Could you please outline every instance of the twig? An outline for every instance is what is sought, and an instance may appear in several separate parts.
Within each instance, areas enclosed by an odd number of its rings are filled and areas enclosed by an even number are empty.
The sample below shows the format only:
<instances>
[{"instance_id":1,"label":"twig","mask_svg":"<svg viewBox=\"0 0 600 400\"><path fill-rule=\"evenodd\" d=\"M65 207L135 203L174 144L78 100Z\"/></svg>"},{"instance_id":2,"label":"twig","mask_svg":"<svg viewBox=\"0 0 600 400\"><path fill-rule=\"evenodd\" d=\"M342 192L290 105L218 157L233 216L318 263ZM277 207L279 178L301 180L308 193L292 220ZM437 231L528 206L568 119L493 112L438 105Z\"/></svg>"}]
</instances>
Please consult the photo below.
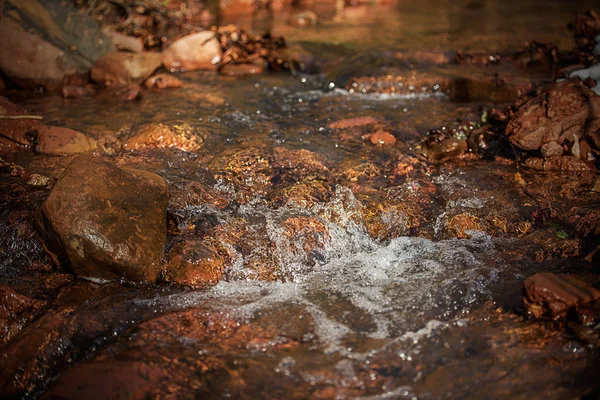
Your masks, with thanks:
<instances>
[{"instance_id":1,"label":"twig","mask_svg":"<svg viewBox=\"0 0 600 400\"><path fill-rule=\"evenodd\" d=\"M42 116L34 115L0 115L0 119L31 119L42 120L43 118Z\"/></svg>"}]
</instances>

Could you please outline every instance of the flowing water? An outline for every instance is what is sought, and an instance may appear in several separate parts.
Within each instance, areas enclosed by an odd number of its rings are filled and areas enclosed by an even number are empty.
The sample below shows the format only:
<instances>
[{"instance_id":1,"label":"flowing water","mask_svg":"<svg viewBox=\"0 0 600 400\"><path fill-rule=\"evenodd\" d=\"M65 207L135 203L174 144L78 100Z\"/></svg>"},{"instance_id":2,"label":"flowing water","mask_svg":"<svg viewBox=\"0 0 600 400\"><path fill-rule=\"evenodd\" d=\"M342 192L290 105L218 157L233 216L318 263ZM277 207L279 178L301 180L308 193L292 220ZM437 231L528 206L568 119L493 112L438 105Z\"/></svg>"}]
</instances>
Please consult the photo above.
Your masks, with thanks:
<instances>
[{"instance_id":1,"label":"flowing water","mask_svg":"<svg viewBox=\"0 0 600 400\"><path fill-rule=\"evenodd\" d=\"M503 176L515 173L515 166L482 160L436 168L413 179L392 179L390 170L405 156L416 156L419 134L459 119L479 118L489 102L458 103L441 94L380 95L350 95L343 87L348 75L383 71L380 61L390 52L504 51L517 49L524 40L551 41L566 49L573 45L566 27L577 8L594 5L592 1L401 1L396 4L351 6L337 23L333 2L318 2L314 9L322 19L316 28L293 28L285 24L285 12L271 20L236 20L242 27L257 28L266 23L293 43L298 42L327 62L329 74L271 74L241 77L221 77L201 71L179 74L186 83L184 89L145 93L141 101L122 103L103 95L66 101L52 95L21 99L28 111L45 116L45 123L70 127L99 139L124 134L143 123L188 124L205 142L198 154L159 149L141 155L118 153L111 156L121 164L150 170L164 177L172 189L195 181L238 203L223 208L198 203L182 211L177 223L187 226L212 219L226 225L242 221L252 251L236 249L224 281L211 288L192 290L162 284L155 288L94 284L66 279L59 296L40 295L39 276L52 277L55 272L24 269L39 252L39 245L15 249L15 256L1 264L4 283L26 288L32 297L48 300L41 313L2 349L2 358L13 370L15 392L25 397L50 395L74 397L106 395L121 398L267 398L386 399L527 398L568 399L599 395L598 357L594 351L546 323L534 323L521 318L520 293L522 279L537 270L565 268L566 262L556 259L540 263L535 255L539 248L516 234L493 235L475 230L463 235L452 234L450 218L460 212L517 214L530 205ZM239 171L244 181L212 178L219 165L235 159L236 151L251 149L266 159L283 150L308 150L328 167L318 178L332 185L326 196L308 202L273 201L275 190L304 181L293 167L264 191L257 189L268 172L254 170L250 160ZM395 147L375 147L358 137L346 138L329 126L335 121L365 115L383 122L401 142ZM390 196L405 196L409 205L427 184L435 188L435 194L420 206L418 216L385 207ZM32 170L55 178L69 160L30 155L18 161ZM276 265L278 281L260 281L248 266L250 258L263 254ZM285 225L292 217L321 223L316 236L289 237ZM364 208L380 203L384 236L375 234ZM40 191L30 194L32 205L44 196ZM439 65L423 65L422 70L439 69ZM13 200L9 207L29 207ZM410 228L412 216L422 221ZM377 172L363 172L364 164ZM579 269L578 260L568 266Z\"/></svg>"}]
</instances>

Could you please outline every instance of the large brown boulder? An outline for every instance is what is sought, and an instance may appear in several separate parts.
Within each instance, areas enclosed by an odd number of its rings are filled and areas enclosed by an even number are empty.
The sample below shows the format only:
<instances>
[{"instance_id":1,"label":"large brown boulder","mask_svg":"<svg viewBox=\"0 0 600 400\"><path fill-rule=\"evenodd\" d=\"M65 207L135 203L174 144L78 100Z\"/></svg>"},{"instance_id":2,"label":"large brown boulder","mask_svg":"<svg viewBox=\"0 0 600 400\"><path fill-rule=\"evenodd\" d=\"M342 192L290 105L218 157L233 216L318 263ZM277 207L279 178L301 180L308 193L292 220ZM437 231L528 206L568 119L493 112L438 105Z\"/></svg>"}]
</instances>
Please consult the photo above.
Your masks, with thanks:
<instances>
[{"instance_id":1,"label":"large brown boulder","mask_svg":"<svg viewBox=\"0 0 600 400\"><path fill-rule=\"evenodd\" d=\"M87 68L84 63L72 55L67 53L35 34L28 32L16 22L6 17L0 19L0 69L13 81L23 87L30 89L42 87L51 91L61 87L66 78L74 75L85 74Z\"/></svg>"},{"instance_id":2,"label":"large brown boulder","mask_svg":"<svg viewBox=\"0 0 600 400\"><path fill-rule=\"evenodd\" d=\"M538 96L528 101L519 108L507 126L506 131L510 141L516 146L525 150L537 150L553 142L561 146L567 141L576 141L593 133L600 130L600 96L588 88L574 81L565 81L552 86L549 90L545 91Z\"/></svg>"},{"instance_id":3,"label":"large brown boulder","mask_svg":"<svg viewBox=\"0 0 600 400\"><path fill-rule=\"evenodd\" d=\"M166 236L166 210L168 198L166 184L162 178L150 172L127 168L120 168L94 155L83 155L74 159L59 179L42 207L41 227L49 240L51 249L63 260L67 260L76 274L84 278L99 281L109 281L121 278L136 281L154 282L160 273Z\"/></svg>"},{"instance_id":4,"label":"large brown boulder","mask_svg":"<svg viewBox=\"0 0 600 400\"><path fill-rule=\"evenodd\" d=\"M221 58L221 47L214 33L209 31L202 31L182 37L173 42L163 53L162 61L165 67L169 70L181 70L214 69Z\"/></svg>"}]
</instances>

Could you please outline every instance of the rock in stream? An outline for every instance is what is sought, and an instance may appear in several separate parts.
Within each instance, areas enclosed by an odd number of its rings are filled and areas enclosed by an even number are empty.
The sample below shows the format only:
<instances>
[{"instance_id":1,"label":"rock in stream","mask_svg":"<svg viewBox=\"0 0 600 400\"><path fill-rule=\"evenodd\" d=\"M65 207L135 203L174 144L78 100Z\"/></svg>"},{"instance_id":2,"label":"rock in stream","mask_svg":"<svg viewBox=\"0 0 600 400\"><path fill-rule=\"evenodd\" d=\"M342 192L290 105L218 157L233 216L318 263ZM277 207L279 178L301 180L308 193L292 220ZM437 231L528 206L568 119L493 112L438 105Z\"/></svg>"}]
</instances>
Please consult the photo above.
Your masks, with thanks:
<instances>
[{"instance_id":1,"label":"rock in stream","mask_svg":"<svg viewBox=\"0 0 600 400\"><path fill-rule=\"evenodd\" d=\"M97 281L110 281L121 278L136 281L155 282L161 270L161 260L166 239L166 221L167 191L166 184L162 178L150 172L127 168L120 168L94 155L83 155L74 159L65 171L42 206L42 228L49 240L52 251L57 253L62 261L66 258L76 274L84 278Z\"/></svg>"}]
</instances>

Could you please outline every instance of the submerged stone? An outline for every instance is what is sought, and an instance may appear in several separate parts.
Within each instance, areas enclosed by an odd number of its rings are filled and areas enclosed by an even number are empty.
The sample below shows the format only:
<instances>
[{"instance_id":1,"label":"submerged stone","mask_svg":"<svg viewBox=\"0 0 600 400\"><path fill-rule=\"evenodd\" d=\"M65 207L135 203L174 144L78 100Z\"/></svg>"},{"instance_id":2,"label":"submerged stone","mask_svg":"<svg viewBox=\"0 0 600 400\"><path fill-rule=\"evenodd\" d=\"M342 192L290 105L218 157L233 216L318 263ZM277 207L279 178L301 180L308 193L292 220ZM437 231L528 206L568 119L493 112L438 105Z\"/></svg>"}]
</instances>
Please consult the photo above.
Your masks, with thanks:
<instances>
[{"instance_id":1,"label":"submerged stone","mask_svg":"<svg viewBox=\"0 0 600 400\"><path fill-rule=\"evenodd\" d=\"M223 275L225 264L217 249L201 240L191 240L177 244L169 251L168 262L164 275L165 280L168 282L195 287L202 287L215 284L219 282Z\"/></svg>"},{"instance_id":2,"label":"submerged stone","mask_svg":"<svg viewBox=\"0 0 600 400\"><path fill-rule=\"evenodd\" d=\"M203 145L203 140L201 136L194 132L190 126L186 124L170 126L159 124L150 123L139 128L135 134L126 141L125 148L129 150L137 150L159 148L176 148L184 151L195 152L201 149Z\"/></svg>"},{"instance_id":3,"label":"submerged stone","mask_svg":"<svg viewBox=\"0 0 600 400\"><path fill-rule=\"evenodd\" d=\"M174 76L169 74L158 74L149 78L144 82L144 86L148 89L157 89L176 88L183 87L184 83L181 80Z\"/></svg>"},{"instance_id":4,"label":"submerged stone","mask_svg":"<svg viewBox=\"0 0 600 400\"><path fill-rule=\"evenodd\" d=\"M589 165L584 161L574 156L555 156L547 158L542 158L530 157L525 160L525 165L532 170L545 171L568 171L573 172L594 171L593 167Z\"/></svg>"},{"instance_id":5,"label":"submerged stone","mask_svg":"<svg viewBox=\"0 0 600 400\"><path fill-rule=\"evenodd\" d=\"M87 86L65 85L61 91L63 98L68 99L72 98L76 98L84 96L89 96L95 94L95 89L89 85Z\"/></svg>"},{"instance_id":6,"label":"submerged stone","mask_svg":"<svg viewBox=\"0 0 600 400\"><path fill-rule=\"evenodd\" d=\"M442 162L462 157L464 153L468 150L468 146L467 142L453 137L449 137L439 142L432 143L425 148L425 152L430 160Z\"/></svg>"},{"instance_id":7,"label":"submerged stone","mask_svg":"<svg viewBox=\"0 0 600 400\"><path fill-rule=\"evenodd\" d=\"M39 120L26 117L18 118L27 114L23 108L11 102L4 97L0 97L0 116L6 116L10 118L0 118L0 154L4 154L25 148L26 149L31 147L32 137L31 132L41 124Z\"/></svg>"},{"instance_id":8,"label":"submerged stone","mask_svg":"<svg viewBox=\"0 0 600 400\"><path fill-rule=\"evenodd\" d=\"M163 265L161 261L166 238L167 187L162 178L150 172L127 168L120 168L93 155L83 155L74 159L59 179L42 207L42 229L50 242L50 246L62 259L66 258L76 274L87 279L99 281L109 281L121 278L136 281L155 282Z\"/></svg>"},{"instance_id":9,"label":"submerged stone","mask_svg":"<svg viewBox=\"0 0 600 400\"><path fill-rule=\"evenodd\" d=\"M85 153L93 150L97 147L97 143L82 133L76 131L68 128L42 125L36 128L37 134L37 143L36 151L43 154L49 154L53 155Z\"/></svg>"},{"instance_id":10,"label":"submerged stone","mask_svg":"<svg viewBox=\"0 0 600 400\"><path fill-rule=\"evenodd\" d=\"M395 137L390 133L383 130L379 130L367 136L367 137L371 144L381 147L386 146L391 146L395 145L397 141Z\"/></svg>"}]
</instances>

